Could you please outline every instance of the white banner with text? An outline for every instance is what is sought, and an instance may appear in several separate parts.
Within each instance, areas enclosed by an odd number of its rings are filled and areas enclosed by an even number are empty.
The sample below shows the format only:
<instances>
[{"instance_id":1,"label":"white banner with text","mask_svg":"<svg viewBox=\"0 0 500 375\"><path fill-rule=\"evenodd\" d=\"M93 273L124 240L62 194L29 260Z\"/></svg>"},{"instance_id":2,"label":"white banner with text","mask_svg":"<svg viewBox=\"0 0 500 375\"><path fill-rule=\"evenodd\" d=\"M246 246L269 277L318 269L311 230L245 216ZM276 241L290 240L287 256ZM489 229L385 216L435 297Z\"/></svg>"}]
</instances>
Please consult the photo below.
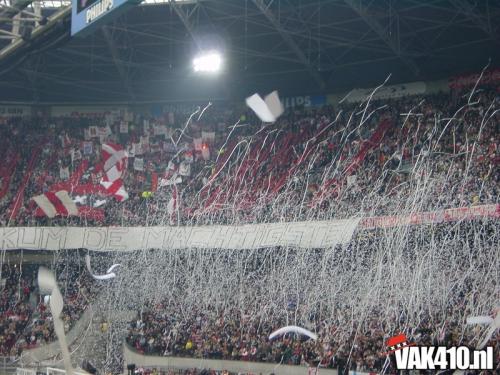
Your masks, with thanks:
<instances>
[{"instance_id":1,"label":"white banner with text","mask_svg":"<svg viewBox=\"0 0 500 375\"><path fill-rule=\"evenodd\" d=\"M349 242L360 219L318 221L283 223L255 224L236 226L203 226L181 227L170 226L160 227L26 227L0 228L0 250L26 249L35 250L86 249L97 251L131 251L141 249L159 249L164 250L188 248L200 248L205 249L216 248L242 250L281 246L289 246L303 248L325 248Z\"/></svg>"}]
</instances>

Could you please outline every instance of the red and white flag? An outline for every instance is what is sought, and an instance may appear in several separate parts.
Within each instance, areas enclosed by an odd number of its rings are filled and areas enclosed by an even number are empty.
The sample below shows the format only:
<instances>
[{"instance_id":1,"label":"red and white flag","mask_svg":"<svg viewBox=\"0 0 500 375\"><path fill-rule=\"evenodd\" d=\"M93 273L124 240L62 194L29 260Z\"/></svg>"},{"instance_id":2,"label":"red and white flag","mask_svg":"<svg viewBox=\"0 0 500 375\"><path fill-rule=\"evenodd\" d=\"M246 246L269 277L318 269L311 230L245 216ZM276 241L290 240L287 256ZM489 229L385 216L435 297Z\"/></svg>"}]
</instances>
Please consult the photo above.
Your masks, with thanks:
<instances>
[{"instance_id":1,"label":"red and white flag","mask_svg":"<svg viewBox=\"0 0 500 375\"><path fill-rule=\"evenodd\" d=\"M121 121L120 126L120 133L125 134L129 133L128 132L128 123L125 121Z\"/></svg>"},{"instance_id":2,"label":"red and white flag","mask_svg":"<svg viewBox=\"0 0 500 375\"><path fill-rule=\"evenodd\" d=\"M121 179L118 179L113 182L109 181L104 181L103 179L100 183L106 190L108 194L113 196L120 202L125 200L129 197L127 192L124 187Z\"/></svg>"},{"instance_id":3,"label":"red and white flag","mask_svg":"<svg viewBox=\"0 0 500 375\"><path fill-rule=\"evenodd\" d=\"M62 190L57 192L48 192L44 194L33 197L33 199L39 207L47 217L52 218L58 215L61 216L65 216L78 215L78 208L69 195L67 191Z\"/></svg>"},{"instance_id":4,"label":"red and white flag","mask_svg":"<svg viewBox=\"0 0 500 375\"><path fill-rule=\"evenodd\" d=\"M126 152L122 146L110 143L103 143L102 146L102 157L104 162L103 169L106 175L106 180L112 182L116 181L122 177L125 171L127 166L128 156Z\"/></svg>"}]
</instances>

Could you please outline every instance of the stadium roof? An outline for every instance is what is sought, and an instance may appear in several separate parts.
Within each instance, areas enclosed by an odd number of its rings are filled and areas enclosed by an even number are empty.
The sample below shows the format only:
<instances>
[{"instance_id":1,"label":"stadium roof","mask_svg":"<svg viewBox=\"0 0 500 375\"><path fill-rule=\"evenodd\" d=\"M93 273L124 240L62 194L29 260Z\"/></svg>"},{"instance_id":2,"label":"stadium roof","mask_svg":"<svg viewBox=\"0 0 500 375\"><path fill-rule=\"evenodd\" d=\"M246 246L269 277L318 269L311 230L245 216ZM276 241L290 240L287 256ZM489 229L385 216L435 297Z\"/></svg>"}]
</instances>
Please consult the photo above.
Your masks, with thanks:
<instances>
[{"instance_id":1,"label":"stadium roof","mask_svg":"<svg viewBox=\"0 0 500 375\"><path fill-rule=\"evenodd\" d=\"M0 0L0 101L57 102L138 102L237 97L258 91L263 92L277 89L284 95L294 95L336 92L348 88L370 86L381 82L391 73L391 82L405 82L448 77L453 74L481 70L490 60L493 67L500 64L500 1L438 0L192 0L185 1L148 0L90 35L82 38L69 38L69 1L44 1L37 5L28 0ZM191 71L191 59L199 48L218 48L224 52L225 68L220 76L200 77ZM16 30L16 15L21 9L23 20Z\"/></svg>"}]
</instances>

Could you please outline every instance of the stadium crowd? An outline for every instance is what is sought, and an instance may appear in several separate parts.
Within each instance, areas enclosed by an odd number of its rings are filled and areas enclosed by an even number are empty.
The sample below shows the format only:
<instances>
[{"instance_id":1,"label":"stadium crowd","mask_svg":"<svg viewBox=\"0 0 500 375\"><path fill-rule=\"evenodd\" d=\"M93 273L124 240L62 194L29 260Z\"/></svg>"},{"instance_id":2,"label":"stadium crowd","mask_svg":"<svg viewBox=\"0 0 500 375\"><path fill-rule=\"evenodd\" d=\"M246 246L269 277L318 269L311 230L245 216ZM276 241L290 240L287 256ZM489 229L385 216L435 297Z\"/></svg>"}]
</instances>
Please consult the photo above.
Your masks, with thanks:
<instances>
[{"instance_id":1,"label":"stadium crowd","mask_svg":"<svg viewBox=\"0 0 500 375\"><path fill-rule=\"evenodd\" d=\"M407 183L411 173L426 164L425 172L443 179L422 209L444 208L496 202L499 182L498 164L500 160L498 144L498 93L491 89L477 90L472 104L467 96L444 94L372 102L368 105L348 104L336 109L330 106L288 110L275 124L261 125L251 113L209 108L191 116L170 112L160 117L125 113L102 116L79 116L62 118L6 119L0 129L4 163L0 169L0 225L131 225L232 223L285 220L289 221L330 216L333 210L337 219L357 214L383 215L398 210L396 195L400 198L411 193L413 186ZM121 179L129 198L122 202L104 190L99 183L106 174L100 148L103 143L116 144L128 150L127 165ZM80 207L77 216L47 218L32 198L38 195L59 190L62 186L67 189ZM369 202L357 199L360 194L371 196Z\"/></svg>"},{"instance_id":2,"label":"stadium crowd","mask_svg":"<svg viewBox=\"0 0 500 375\"><path fill-rule=\"evenodd\" d=\"M371 102L367 105L346 104L337 108L294 108L286 112L277 123L263 126L251 113L211 107L192 116L187 112L169 112L159 116L125 113L92 116L83 115L61 118L7 118L0 127L0 154L4 161L0 169L0 226L74 225L137 225L235 223L323 218L335 211L335 218L345 218L361 212L371 215L382 215L396 212L403 196L411 193L411 184L406 184L412 171L425 163L427 173L444 176L421 210L498 203L499 171L500 97L496 87L482 87L470 97L460 92ZM248 323L240 312L233 311L223 319L206 311L193 312L187 321L178 316L163 314L161 304L143 313L131 326L127 341L137 351L150 354L316 365L361 371L376 371L383 367L384 359L380 354L384 336L383 327L375 327L343 344L334 339L335 327L316 324L314 328L322 339L315 342L290 337L270 342L267 337L281 323L252 325L243 332L242 326ZM42 297L37 295L34 275L9 267L1 274L5 281L0 302L0 354L15 357L24 349L52 341L54 335ZM123 202L96 188L106 173L101 155L102 143L118 144L128 151L128 162L121 179L129 197ZM49 192L66 181L71 181L71 197L90 209L75 216L49 218L41 213L32 197ZM65 292L65 321L67 330L85 309L90 291L90 281L77 273L67 272L78 277ZM423 322L415 337L418 343L448 344L457 342L459 331L449 327L447 336L439 336L429 320ZM79 185L94 187L77 194ZM359 196L370 196L370 200L360 200ZM498 335L492 344L498 345Z\"/></svg>"},{"instance_id":3,"label":"stadium crowd","mask_svg":"<svg viewBox=\"0 0 500 375\"><path fill-rule=\"evenodd\" d=\"M40 295L37 286L37 275L38 267L31 265L26 265L21 269L19 265L10 266L5 263L2 270L2 288L0 304L0 356L8 357L14 362L24 349L30 349L55 341L55 335L49 306L43 295ZM70 330L72 326L81 316L92 296L91 283L87 275L81 273L67 265L64 269L60 269L59 280L65 301L62 317L66 332Z\"/></svg>"},{"instance_id":4,"label":"stadium crowd","mask_svg":"<svg viewBox=\"0 0 500 375\"><path fill-rule=\"evenodd\" d=\"M303 314L302 309L310 306L297 306L292 298L287 303L286 314L270 318L266 313L258 314L238 309L238 300L264 294L258 287L242 284L241 288L245 297L238 295L229 303L230 311L218 312L208 307L185 309L168 302L151 303L142 307L135 320L130 322L127 343L133 350L146 355L190 357L198 358L262 362L286 365L297 365L338 369L340 373L347 370L379 373L385 366L387 348L385 344L390 335L399 333L393 321L384 323L380 312L375 307L361 324L350 319L351 311L339 301L336 308L329 306L322 312L319 307L314 313ZM401 330L411 330L408 334L409 341L418 345L451 347L465 345L474 348L481 335L481 326L464 326L462 320L450 318L443 325L441 314L420 313L418 328L409 329L404 321L404 307L397 311ZM450 317L473 315L473 311L464 296L473 292L464 283L463 291L457 299L448 299L446 310ZM270 339L270 334L280 328L294 323L317 333L317 340L291 333ZM494 347L496 366L500 366L500 332L497 331L486 345ZM383 237L380 230L352 239L373 245ZM452 224L445 223L434 227L436 237L448 235L453 232ZM345 337L338 334L345 326L350 327L350 335ZM490 312L492 316L500 313L500 306ZM392 361L390 373L395 373L396 366ZM248 275L254 271L249 267ZM464 260L465 270L468 261ZM264 305L258 300L257 305Z\"/></svg>"}]
</instances>

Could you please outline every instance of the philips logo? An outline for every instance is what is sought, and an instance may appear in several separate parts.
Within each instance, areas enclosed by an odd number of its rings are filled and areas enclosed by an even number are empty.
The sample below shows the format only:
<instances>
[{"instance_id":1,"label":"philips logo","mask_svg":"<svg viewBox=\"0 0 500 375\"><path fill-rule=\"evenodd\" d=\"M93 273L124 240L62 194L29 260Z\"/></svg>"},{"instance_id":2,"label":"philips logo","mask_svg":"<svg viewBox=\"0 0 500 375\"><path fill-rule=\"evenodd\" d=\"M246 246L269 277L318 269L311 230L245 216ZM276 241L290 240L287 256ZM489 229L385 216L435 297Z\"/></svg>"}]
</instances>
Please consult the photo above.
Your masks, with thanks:
<instances>
[{"instance_id":1,"label":"philips logo","mask_svg":"<svg viewBox=\"0 0 500 375\"><path fill-rule=\"evenodd\" d=\"M91 6L86 12L86 23L90 23L107 12L112 9L114 4L112 0L103 0Z\"/></svg>"}]
</instances>

